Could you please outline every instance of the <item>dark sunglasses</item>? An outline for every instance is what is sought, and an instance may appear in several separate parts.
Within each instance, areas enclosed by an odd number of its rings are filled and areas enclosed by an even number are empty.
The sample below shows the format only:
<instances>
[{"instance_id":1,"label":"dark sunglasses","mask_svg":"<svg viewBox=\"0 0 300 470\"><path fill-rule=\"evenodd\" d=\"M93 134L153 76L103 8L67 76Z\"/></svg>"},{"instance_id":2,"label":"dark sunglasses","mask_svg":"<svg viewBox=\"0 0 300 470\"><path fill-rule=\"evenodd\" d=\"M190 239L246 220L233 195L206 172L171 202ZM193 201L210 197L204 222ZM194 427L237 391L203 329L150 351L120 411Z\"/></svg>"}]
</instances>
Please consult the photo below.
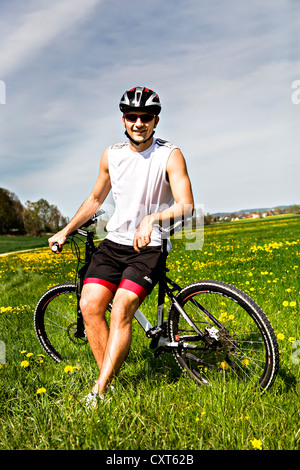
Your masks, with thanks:
<instances>
[{"instance_id":1,"label":"dark sunglasses","mask_svg":"<svg viewBox=\"0 0 300 470\"><path fill-rule=\"evenodd\" d=\"M140 115L132 113L125 113L124 116L127 121L134 123L140 118L141 122L143 123L147 123L153 120L154 116L155 115L150 114L146 114Z\"/></svg>"}]
</instances>

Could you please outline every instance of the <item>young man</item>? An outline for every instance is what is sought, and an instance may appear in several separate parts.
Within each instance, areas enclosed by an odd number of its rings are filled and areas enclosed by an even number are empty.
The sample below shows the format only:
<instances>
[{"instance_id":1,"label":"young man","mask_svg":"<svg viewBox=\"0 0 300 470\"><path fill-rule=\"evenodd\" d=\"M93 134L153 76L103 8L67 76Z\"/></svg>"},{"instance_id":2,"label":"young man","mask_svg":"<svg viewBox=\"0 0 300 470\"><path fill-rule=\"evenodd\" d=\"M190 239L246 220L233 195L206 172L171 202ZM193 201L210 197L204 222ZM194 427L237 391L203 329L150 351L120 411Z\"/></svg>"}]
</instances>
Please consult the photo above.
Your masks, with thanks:
<instances>
[{"instance_id":1,"label":"young man","mask_svg":"<svg viewBox=\"0 0 300 470\"><path fill-rule=\"evenodd\" d=\"M99 173L93 190L68 225L49 240L50 249L55 242L61 249L68 235L93 216L112 189L115 206L115 211L107 226L108 234L94 255L86 276L81 297L81 306L87 337L101 374L86 399L96 403L98 397L102 398L109 383L120 367L130 349L132 321L136 310L158 281L160 264L162 260L161 237L157 225L191 215L193 208L193 198L191 186L184 158L180 150L168 142L153 137L161 109L159 97L154 91L144 87L136 87L125 92L121 99L119 107L123 115L122 119L128 141L124 143L113 145L105 150L101 159ZM113 300L109 328L105 315L107 304Z\"/></svg>"}]
</instances>

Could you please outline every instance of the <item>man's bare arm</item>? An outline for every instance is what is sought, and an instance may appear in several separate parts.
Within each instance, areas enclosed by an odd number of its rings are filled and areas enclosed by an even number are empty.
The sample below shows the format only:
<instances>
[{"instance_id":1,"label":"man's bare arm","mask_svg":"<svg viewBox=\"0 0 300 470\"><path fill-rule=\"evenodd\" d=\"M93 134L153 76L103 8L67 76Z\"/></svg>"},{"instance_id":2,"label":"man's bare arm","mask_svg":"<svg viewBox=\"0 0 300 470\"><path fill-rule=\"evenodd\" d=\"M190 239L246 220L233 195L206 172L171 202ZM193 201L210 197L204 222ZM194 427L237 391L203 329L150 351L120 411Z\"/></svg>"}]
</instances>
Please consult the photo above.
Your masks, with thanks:
<instances>
[{"instance_id":1,"label":"man's bare arm","mask_svg":"<svg viewBox=\"0 0 300 470\"><path fill-rule=\"evenodd\" d=\"M193 212L194 203L190 179L188 175L187 169L184 157L179 149L174 149L169 158L167 166L167 173L175 203L170 207L160 212L154 213L147 216L143 219L136 232L134 237L133 244L134 249L139 252L140 248L143 248L149 244L151 240L151 235L154 224L162 225L164 221L170 224L177 220L191 216Z\"/></svg>"},{"instance_id":2,"label":"man's bare arm","mask_svg":"<svg viewBox=\"0 0 300 470\"><path fill-rule=\"evenodd\" d=\"M68 235L84 224L86 222L94 215L99 207L104 201L108 194L111 188L110 178L108 168L108 150L105 150L101 158L99 171L97 179L93 189L91 193L83 203L69 223L62 230L58 232L48 240L50 249L54 243L58 243L60 250L66 241Z\"/></svg>"}]
</instances>

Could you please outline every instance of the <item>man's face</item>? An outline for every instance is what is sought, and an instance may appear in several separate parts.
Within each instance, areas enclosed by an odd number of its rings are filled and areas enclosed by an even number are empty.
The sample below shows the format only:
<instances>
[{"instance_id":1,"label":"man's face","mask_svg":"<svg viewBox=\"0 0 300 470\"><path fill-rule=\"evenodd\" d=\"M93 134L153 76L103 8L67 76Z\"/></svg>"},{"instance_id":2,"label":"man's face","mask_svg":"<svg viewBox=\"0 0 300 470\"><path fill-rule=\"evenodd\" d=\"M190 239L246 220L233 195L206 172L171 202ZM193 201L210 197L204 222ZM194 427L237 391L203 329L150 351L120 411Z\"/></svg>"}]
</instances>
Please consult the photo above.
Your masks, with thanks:
<instances>
[{"instance_id":1,"label":"man's face","mask_svg":"<svg viewBox=\"0 0 300 470\"><path fill-rule=\"evenodd\" d=\"M140 143L144 142L144 141L150 137L154 129L157 125L159 120L158 116L154 116L154 115L143 112L137 111L133 111L125 114L122 119L123 119L124 126L131 138Z\"/></svg>"}]
</instances>

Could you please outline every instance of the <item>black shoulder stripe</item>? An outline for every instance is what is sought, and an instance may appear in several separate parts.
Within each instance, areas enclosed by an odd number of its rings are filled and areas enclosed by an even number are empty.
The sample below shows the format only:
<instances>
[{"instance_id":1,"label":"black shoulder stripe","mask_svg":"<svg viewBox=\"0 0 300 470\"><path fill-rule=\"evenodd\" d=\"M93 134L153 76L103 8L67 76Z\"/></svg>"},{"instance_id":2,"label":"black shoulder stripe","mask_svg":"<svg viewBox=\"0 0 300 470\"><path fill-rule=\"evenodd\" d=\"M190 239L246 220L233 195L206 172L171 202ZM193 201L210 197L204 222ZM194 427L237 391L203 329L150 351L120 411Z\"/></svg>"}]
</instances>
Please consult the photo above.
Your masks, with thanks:
<instances>
[{"instance_id":1,"label":"black shoulder stripe","mask_svg":"<svg viewBox=\"0 0 300 470\"><path fill-rule=\"evenodd\" d=\"M174 148L174 145L169 142L165 140L161 139L157 138L159 139L156 139L156 142L159 147L163 147L164 146L170 148Z\"/></svg>"}]
</instances>

